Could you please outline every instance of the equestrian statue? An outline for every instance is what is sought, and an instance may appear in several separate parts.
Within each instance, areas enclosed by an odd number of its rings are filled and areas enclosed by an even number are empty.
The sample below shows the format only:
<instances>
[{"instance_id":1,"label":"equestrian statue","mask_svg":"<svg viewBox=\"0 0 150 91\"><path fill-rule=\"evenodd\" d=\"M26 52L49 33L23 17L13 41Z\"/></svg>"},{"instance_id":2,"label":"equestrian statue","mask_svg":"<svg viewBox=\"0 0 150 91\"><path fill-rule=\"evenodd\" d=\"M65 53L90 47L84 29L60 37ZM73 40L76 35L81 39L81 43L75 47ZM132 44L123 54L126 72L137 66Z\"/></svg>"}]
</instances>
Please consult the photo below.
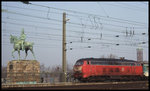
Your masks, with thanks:
<instances>
[{"instance_id":1,"label":"equestrian statue","mask_svg":"<svg viewBox=\"0 0 150 91\"><path fill-rule=\"evenodd\" d=\"M14 58L15 58L13 54L15 51L18 51L19 59L20 61L20 50L25 51L25 55L26 54L24 59L26 59L26 58L28 54L28 52L27 54L28 50L30 50L35 60L35 56L33 50L33 45L34 43L33 42L29 42L25 41L26 38L26 34L24 33L24 29L22 29L21 35L18 39L17 36L14 36L10 35L10 43L13 43L14 44L13 47L14 48L12 52L13 59Z\"/></svg>"}]
</instances>

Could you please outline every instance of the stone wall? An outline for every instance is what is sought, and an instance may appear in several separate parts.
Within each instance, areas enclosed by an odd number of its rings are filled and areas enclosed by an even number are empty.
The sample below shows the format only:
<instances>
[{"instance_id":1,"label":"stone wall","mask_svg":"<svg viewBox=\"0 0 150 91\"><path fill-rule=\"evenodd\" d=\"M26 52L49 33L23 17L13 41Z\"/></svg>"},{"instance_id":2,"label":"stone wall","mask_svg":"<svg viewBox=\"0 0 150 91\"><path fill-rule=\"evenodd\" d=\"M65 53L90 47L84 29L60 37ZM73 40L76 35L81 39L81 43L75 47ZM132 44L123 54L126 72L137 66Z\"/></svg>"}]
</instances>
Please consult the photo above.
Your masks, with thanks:
<instances>
[{"instance_id":1,"label":"stone wall","mask_svg":"<svg viewBox=\"0 0 150 91\"><path fill-rule=\"evenodd\" d=\"M11 60L13 61L9 61L7 65L7 79L9 79L9 81L14 83L21 82L32 82L36 83L40 82L40 63L38 61L34 60L19 60L21 61L15 60Z\"/></svg>"}]
</instances>

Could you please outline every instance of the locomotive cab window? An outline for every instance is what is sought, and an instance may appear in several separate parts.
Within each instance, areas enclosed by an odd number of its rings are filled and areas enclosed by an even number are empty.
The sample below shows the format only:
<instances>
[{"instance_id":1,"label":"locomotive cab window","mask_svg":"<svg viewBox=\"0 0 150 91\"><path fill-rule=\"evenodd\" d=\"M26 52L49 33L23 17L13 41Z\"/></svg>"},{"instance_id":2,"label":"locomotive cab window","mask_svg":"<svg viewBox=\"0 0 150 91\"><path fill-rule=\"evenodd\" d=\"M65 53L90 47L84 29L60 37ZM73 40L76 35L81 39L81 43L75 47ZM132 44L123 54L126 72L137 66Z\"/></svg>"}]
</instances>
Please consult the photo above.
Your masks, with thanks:
<instances>
[{"instance_id":1,"label":"locomotive cab window","mask_svg":"<svg viewBox=\"0 0 150 91\"><path fill-rule=\"evenodd\" d=\"M91 64L94 65L101 65L101 62L97 61L91 61Z\"/></svg>"},{"instance_id":2,"label":"locomotive cab window","mask_svg":"<svg viewBox=\"0 0 150 91\"><path fill-rule=\"evenodd\" d=\"M138 62L137 66L141 66Z\"/></svg>"},{"instance_id":3,"label":"locomotive cab window","mask_svg":"<svg viewBox=\"0 0 150 91\"><path fill-rule=\"evenodd\" d=\"M83 61L80 61L76 62L75 66L76 65L83 65Z\"/></svg>"}]
</instances>

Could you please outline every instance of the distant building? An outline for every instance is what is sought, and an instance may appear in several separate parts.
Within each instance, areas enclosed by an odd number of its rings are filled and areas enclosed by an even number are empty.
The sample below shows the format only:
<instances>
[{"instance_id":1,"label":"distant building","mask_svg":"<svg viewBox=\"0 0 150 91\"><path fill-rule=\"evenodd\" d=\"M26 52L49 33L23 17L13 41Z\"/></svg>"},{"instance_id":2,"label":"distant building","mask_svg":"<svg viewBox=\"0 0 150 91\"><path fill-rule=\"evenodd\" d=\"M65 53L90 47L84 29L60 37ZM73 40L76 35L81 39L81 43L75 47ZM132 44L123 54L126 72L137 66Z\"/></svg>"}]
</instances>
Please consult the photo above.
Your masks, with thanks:
<instances>
[{"instance_id":1,"label":"distant building","mask_svg":"<svg viewBox=\"0 0 150 91\"><path fill-rule=\"evenodd\" d=\"M141 48L137 48L137 61L138 61L142 62L143 60L143 49Z\"/></svg>"}]
</instances>

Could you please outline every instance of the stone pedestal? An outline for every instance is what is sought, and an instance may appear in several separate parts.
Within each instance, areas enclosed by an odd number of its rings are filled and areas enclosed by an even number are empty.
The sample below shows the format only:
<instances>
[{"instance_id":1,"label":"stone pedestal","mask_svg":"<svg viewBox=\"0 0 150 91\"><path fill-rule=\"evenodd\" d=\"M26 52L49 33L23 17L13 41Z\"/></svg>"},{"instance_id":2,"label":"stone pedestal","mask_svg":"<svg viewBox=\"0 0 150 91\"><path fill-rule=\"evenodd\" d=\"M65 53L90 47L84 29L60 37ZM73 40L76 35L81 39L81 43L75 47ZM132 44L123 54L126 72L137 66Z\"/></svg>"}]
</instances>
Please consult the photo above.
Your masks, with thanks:
<instances>
[{"instance_id":1,"label":"stone pedestal","mask_svg":"<svg viewBox=\"0 0 150 91\"><path fill-rule=\"evenodd\" d=\"M20 83L18 84L25 83L30 83L32 84L41 82L40 81L40 63L38 61L34 60L18 60L20 61L16 60L11 60L13 61L9 61L7 65L7 78L10 82L15 83Z\"/></svg>"}]
</instances>

